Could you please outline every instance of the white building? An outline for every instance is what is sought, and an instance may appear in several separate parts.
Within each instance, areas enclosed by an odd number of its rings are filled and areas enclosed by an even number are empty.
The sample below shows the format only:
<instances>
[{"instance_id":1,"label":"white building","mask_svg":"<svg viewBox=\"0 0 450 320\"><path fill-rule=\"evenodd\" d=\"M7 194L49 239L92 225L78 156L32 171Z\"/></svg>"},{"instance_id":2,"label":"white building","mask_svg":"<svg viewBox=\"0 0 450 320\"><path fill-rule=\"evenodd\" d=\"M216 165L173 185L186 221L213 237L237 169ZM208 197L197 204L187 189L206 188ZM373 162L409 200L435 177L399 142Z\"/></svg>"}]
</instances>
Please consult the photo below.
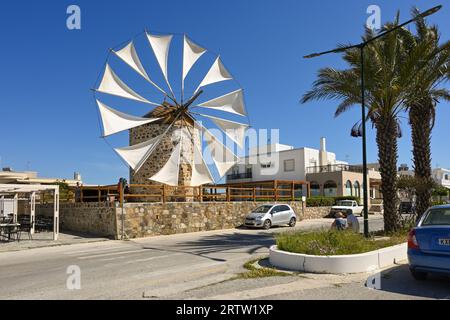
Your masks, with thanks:
<instances>
[{"instance_id":1,"label":"white building","mask_svg":"<svg viewBox=\"0 0 450 320\"><path fill-rule=\"evenodd\" d=\"M433 178L436 182L437 183L442 186L450 189L450 171L449 169L441 168L436 168L432 170L432 174Z\"/></svg>"},{"instance_id":2,"label":"white building","mask_svg":"<svg viewBox=\"0 0 450 320\"><path fill-rule=\"evenodd\" d=\"M241 158L237 164L229 171L226 179L227 183L248 182L271 180L306 180L306 176L309 167L317 167L347 164L347 162L336 160L336 154L326 151L326 142L325 138L321 138L320 149L308 148L309 147L295 148L292 146L281 144L275 144L251 148L248 156Z\"/></svg>"},{"instance_id":3,"label":"white building","mask_svg":"<svg viewBox=\"0 0 450 320\"><path fill-rule=\"evenodd\" d=\"M37 172L30 171L18 172L20 171L15 171L10 168L3 168L0 172L0 184L53 184L61 182L67 183L70 186L76 186L78 182L78 184L82 184L81 175L78 173L74 173L74 179L56 178L47 178L39 177Z\"/></svg>"}]
</instances>

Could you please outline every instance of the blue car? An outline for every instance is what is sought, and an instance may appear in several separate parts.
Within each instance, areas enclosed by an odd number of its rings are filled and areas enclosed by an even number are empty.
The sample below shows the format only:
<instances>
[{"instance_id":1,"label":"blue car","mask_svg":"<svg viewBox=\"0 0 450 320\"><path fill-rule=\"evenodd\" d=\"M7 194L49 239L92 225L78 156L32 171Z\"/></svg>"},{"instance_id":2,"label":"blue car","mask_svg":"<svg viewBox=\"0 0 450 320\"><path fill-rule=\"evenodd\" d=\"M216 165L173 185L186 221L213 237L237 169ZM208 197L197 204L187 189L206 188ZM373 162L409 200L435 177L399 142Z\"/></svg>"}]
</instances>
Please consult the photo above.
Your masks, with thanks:
<instances>
[{"instance_id":1,"label":"blue car","mask_svg":"<svg viewBox=\"0 0 450 320\"><path fill-rule=\"evenodd\" d=\"M422 217L415 228L410 231L408 238L408 257L411 274L417 280L425 280L428 274L431 273L450 275L450 205L433 206L427 210Z\"/></svg>"}]
</instances>

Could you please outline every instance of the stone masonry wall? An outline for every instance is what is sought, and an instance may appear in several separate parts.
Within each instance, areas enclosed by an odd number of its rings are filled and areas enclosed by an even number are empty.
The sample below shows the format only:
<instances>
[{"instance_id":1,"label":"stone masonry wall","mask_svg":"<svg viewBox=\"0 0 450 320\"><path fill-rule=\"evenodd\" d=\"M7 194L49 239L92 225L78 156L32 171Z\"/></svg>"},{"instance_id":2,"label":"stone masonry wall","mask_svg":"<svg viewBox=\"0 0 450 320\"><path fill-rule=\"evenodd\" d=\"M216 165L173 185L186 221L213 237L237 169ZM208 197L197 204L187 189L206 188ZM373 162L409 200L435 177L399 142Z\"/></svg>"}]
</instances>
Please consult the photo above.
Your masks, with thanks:
<instances>
[{"instance_id":1,"label":"stone masonry wall","mask_svg":"<svg viewBox=\"0 0 450 320\"><path fill-rule=\"evenodd\" d=\"M146 237L158 235L162 235L233 228L242 225L246 214L260 204L251 202L231 202L227 203L197 202L175 202L173 203L125 203L124 208L124 220L125 232L129 238ZM73 231L120 239L121 221L121 208L111 207L94 202L92 203L60 203L60 231ZM297 214L299 220L319 218L325 217L330 212L330 207L303 207L302 202L289 203ZM53 216L53 205L38 205L36 215Z\"/></svg>"},{"instance_id":2,"label":"stone masonry wall","mask_svg":"<svg viewBox=\"0 0 450 320\"><path fill-rule=\"evenodd\" d=\"M125 233L131 238L173 234L234 228L243 224L245 216L258 205L252 202L204 203L194 202L196 203L168 203L126 204L125 209ZM300 220L318 218L322 218L329 214L331 207L311 208L303 207L301 202L294 202L289 203L297 214ZM121 220L120 209L117 209L117 225L121 227Z\"/></svg>"},{"instance_id":3,"label":"stone masonry wall","mask_svg":"<svg viewBox=\"0 0 450 320\"><path fill-rule=\"evenodd\" d=\"M105 204L94 203L60 203L59 213L60 221L60 232L69 231L85 233L93 235L114 238L116 238L117 233L116 216L116 209ZM36 215L41 215L51 217L53 216L53 204L46 204L44 205L36 205Z\"/></svg>"}]
</instances>

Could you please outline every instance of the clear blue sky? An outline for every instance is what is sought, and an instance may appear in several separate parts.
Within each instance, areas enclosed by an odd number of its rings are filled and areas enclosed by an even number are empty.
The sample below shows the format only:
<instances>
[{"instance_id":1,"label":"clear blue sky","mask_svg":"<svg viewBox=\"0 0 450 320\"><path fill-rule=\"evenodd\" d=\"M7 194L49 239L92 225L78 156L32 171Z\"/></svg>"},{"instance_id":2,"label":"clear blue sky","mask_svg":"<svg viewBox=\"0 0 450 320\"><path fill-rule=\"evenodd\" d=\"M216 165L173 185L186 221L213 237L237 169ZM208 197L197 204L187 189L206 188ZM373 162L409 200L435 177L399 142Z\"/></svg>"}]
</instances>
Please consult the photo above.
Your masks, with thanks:
<instances>
[{"instance_id":1,"label":"clear blue sky","mask_svg":"<svg viewBox=\"0 0 450 320\"><path fill-rule=\"evenodd\" d=\"M220 53L226 65L245 90L247 106L252 124L255 128L280 128L280 142L297 146L318 147L320 136L326 136L328 149L336 153L339 159L357 163L361 162L360 140L349 137L349 130L359 116L358 108L336 119L332 117L337 102L331 101L301 105L297 101L310 86L319 68L326 66L343 67L340 57L331 55L309 60L301 59L303 54L333 48L337 43L356 42L360 39L367 16L366 9L370 3L380 5L382 12L382 22L392 20L397 10L401 10L403 21L409 17L410 8L415 5L423 9L442 3L438 1L369 1L361 0L341 1L323 0L309 1L287 0L230 0L212 1L208 0L94 1L18 1L3 3L0 13L1 50L0 55L0 153L2 166L10 166L17 170L37 170L42 176L59 177L71 177L74 171L80 172L87 183L115 183L120 176L127 176L127 168L101 138L96 107L90 90L102 68L108 49L133 37L146 27L150 30L188 34L191 38L214 52ZM432 141L433 165L450 167L448 139L450 135L450 105L441 103L438 108L437 119ZM82 30L70 32L66 27L66 7L71 4L80 5L82 13ZM429 19L438 25L446 41L450 35L450 5L443 3L445 8ZM411 146L407 120L403 118L404 136L399 142L399 163L411 163ZM368 160L372 162L377 160L374 132L369 130ZM146 106L136 105L137 114L145 114ZM151 52L141 53L150 57Z\"/></svg>"}]
</instances>

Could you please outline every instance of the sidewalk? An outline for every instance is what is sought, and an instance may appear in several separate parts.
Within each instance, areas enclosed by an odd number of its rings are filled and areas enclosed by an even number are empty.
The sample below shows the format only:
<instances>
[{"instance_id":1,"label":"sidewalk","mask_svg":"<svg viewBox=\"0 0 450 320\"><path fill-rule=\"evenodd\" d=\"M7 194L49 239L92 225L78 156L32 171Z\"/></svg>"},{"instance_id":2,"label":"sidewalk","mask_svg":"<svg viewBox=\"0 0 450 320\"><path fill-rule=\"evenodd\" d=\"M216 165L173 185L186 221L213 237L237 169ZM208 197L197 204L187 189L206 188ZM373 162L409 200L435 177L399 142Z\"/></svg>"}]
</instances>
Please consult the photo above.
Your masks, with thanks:
<instances>
[{"instance_id":1,"label":"sidewalk","mask_svg":"<svg viewBox=\"0 0 450 320\"><path fill-rule=\"evenodd\" d=\"M53 232L39 232L41 233L36 233L32 236L33 240L29 240L28 234L22 233L20 241L2 242L0 240L0 252L7 252L24 250L38 248L46 247L50 247L83 243L97 242L102 241L106 241L110 239L106 238L98 237L92 235L69 233L59 233L58 241L53 241Z\"/></svg>"}]
</instances>

